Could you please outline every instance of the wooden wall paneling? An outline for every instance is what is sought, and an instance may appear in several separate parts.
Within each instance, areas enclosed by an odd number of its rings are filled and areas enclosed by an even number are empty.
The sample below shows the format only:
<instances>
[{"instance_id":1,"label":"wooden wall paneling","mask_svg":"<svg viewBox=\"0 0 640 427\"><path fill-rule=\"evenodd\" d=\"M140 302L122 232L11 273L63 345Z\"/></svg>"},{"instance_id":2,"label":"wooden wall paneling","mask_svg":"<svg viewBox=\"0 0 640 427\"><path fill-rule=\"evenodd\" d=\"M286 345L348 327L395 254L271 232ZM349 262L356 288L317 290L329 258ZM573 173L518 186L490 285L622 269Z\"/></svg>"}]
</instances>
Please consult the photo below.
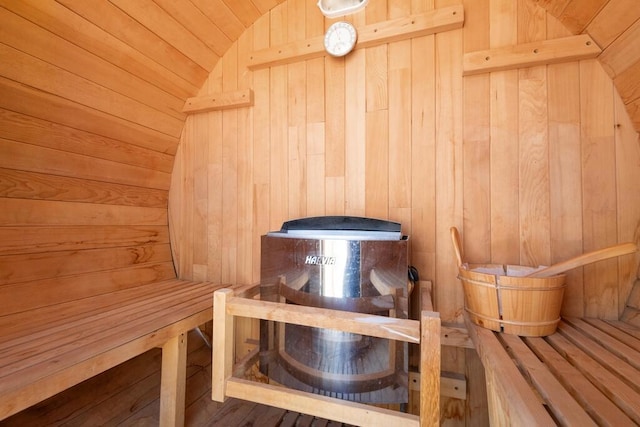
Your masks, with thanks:
<instances>
[{"instance_id":1,"label":"wooden wall paneling","mask_svg":"<svg viewBox=\"0 0 640 427\"><path fill-rule=\"evenodd\" d=\"M412 177L411 190L411 204L412 208L411 229L411 262L419 271L422 280L435 280L435 203L436 181L435 136L435 34L412 39L411 56L412 67L411 84L412 93L411 102L411 139L412 143L411 168ZM434 1L421 1L411 7L418 13L433 9Z\"/></svg>"},{"instance_id":2,"label":"wooden wall paneling","mask_svg":"<svg viewBox=\"0 0 640 427\"><path fill-rule=\"evenodd\" d=\"M364 152L365 194L365 216L389 219L389 195L391 191L391 187L395 185L390 179L391 159L391 135L389 131L393 128L389 115L389 93L391 89L389 85L389 43L365 49L365 103L366 139ZM384 2L378 2L367 6L365 10L365 20L368 25L383 22L389 18L388 5Z\"/></svg>"},{"instance_id":3,"label":"wooden wall paneling","mask_svg":"<svg viewBox=\"0 0 640 427\"><path fill-rule=\"evenodd\" d=\"M252 259L260 260L260 236L270 230L270 133L269 129L270 117L270 69L261 69L252 72L255 95L253 110L253 144L253 178L254 182L252 193L254 210L252 220L254 229ZM266 14L257 20L253 26L253 49L267 47L269 42L270 22L270 14ZM260 264L256 261L253 266L252 283L258 283L260 278Z\"/></svg>"},{"instance_id":4,"label":"wooden wall paneling","mask_svg":"<svg viewBox=\"0 0 640 427\"><path fill-rule=\"evenodd\" d=\"M48 201L21 199L0 198L0 226L61 225L77 226L82 225L167 225L167 209L126 206L108 205L87 203Z\"/></svg>"},{"instance_id":5,"label":"wooden wall paneling","mask_svg":"<svg viewBox=\"0 0 640 427\"><path fill-rule=\"evenodd\" d=\"M66 152L7 140L0 138L0 151L3 155L0 159L0 167L29 171L96 181L109 182L117 184L129 185L162 190L168 190L170 185L170 174L153 170Z\"/></svg>"},{"instance_id":6,"label":"wooden wall paneling","mask_svg":"<svg viewBox=\"0 0 640 427\"><path fill-rule=\"evenodd\" d=\"M237 279L238 283L246 284L253 283L253 265L258 259L253 258L252 248L254 229L253 218L254 220L253 185L254 181L253 170L254 157L253 152L253 112L251 108L242 108L237 110L238 118L238 144L237 148L238 184L238 256ZM237 79L237 85L239 89L248 89L253 86L252 73L247 72L246 61L253 44L253 30L250 26L237 41L238 50Z\"/></svg>"},{"instance_id":7,"label":"wooden wall paneling","mask_svg":"<svg viewBox=\"0 0 640 427\"><path fill-rule=\"evenodd\" d=\"M95 109L99 111L155 129L174 137L179 137L182 128L183 120L151 108L132 99L116 93L100 85L90 81L5 45L0 45L0 54L5 60L2 69L3 77L22 83L70 100L80 105Z\"/></svg>"},{"instance_id":8,"label":"wooden wall paneling","mask_svg":"<svg viewBox=\"0 0 640 427\"><path fill-rule=\"evenodd\" d=\"M147 264L132 267L58 278L51 278L40 280L0 286L0 298L3 302L0 315L15 313L32 308L43 307L69 301L109 292L115 289L124 289L158 281L171 279L175 277L175 273L172 261L163 263Z\"/></svg>"},{"instance_id":9,"label":"wooden wall paneling","mask_svg":"<svg viewBox=\"0 0 640 427\"><path fill-rule=\"evenodd\" d=\"M51 200L133 206L163 208L167 206L168 196L168 191L155 189L93 181L80 178L75 178L0 168L0 197L46 200Z\"/></svg>"},{"instance_id":10,"label":"wooden wall paneling","mask_svg":"<svg viewBox=\"0 0 640 427\"><path fill-rule=\"evenodd\" d=\"M365 176L366 146L366 94L365 85L366 53L360 49L349 54L345 59L345 99L345 116L344 120L345 138L345 215L366 216L366 204L365 200L366 190ZM359 13L349 16L355 26L363 25L366 18L365 14Z\"/></svg>"},{"instance_id":11,"label":"wooden wall paneling","mask_svg":"<svg viewBox=\"0 0 640 427\"><path fill-rule=\"evenodd\" d=\"M116 117L106 113L79 105L74 102L21 84L8 79L0 77L0 106L8 110L46 120L55 123L114 139L128 142L134 145L169 154L175 154L179 139L121 118Z\"/></svg>"},{"instance_id":12,"label":"wooden wall paneling","mask_svg":"<svg viewBox=\"0 0 640 427\"><path fill-rule=\"evenodd\" d=\"M519 166L520 264L533 266L550 264L550 225L549 188L547 85L546 66L538 66L519 70L519 111ZM546 11L521 0L518 5L518 35L519 43L525 43L546 38Z\"/></svg>"},{"instance_id":13,"label":"wooden wall paneling","mask_svg":"<svg viewBox=\"0 0 640 427\"><path fill-rule=\"evenodd\" d=\"M308 150L307 173L308 192L312 197L307 196L307 215L312 216L325 215L327 211L326 138L325 111L324 107L326 103L325 92L325 58L317 58L306 61L306 119L307 133L306 137ZM305 38L320 36L324 35L324 16L318 12L318 8L308 3L305 9Z\"/></svg>"},{"instance_id":14,"label":"wooden wall paneling","mask_svg":"<svg viewBox=\"0 0 640 427\"><path fill-rule=\"evenodd\" d=\"M203 128L206 127L206 145L208 150L206 160L207 167L206 172L206 178L202 175L200 179L206 179L207 191L206 225L207 241L207 279L217 283L223 283L223 240L229 236L224 231L224 210L226 206L224 187L225 183L224 176L224 111L206 113L201 119ZM223 74L224 70L223 63L227 59L223 58L210 75L208 80L203 89L209 92L223 91ZM232 82L237 77L231 75Z\"/></svg>"},{"instance_id":15,"label":"wooden wall paneling","mask_svg":"<svg viewBox=\"0 0 640 427\"><path fill-rule=\"evenodd\" d=\"M3 8L0 12L0 19L3 23L0 33L0 38L4 43L32 56L38 58L90 81L98 83L113 91L134 99L152 108L157 109L181 120L185 117L180 112L180 106L183 102L179 97L175 96L116 66L95 55L87 55L85 50L66 40L52 34L48 31Z\"/></svg>"},{"instance_id":16,"label":"wooden wall paneling","mask_svg":"<svg viewBox=\"0 0 640 427\"><path fill-rule=\"evenodd\" d=\"M158 225L156 226L60 226L0 227L0 255L23 254L29 254L50 251L78 251L90 249L99 249L117 247L128 247L140 245L169 244L169 234L166 226Z\"/></svg>"},{"instance_id":17,"label":"wooden wall paneling","mask_svg":"<svg viewBox=\"0 0 640 427\"><path fill-rule=\"evenodd\" d=\"M619 242L635 241L637 243L640 238L640 139L627 113L623 102L618 94L614 94L616 171L616 183L617 217L618 231L617 238ZM618 313L621 315L637 278L638 256L634 254L619 258L619 276L618 281L620 291Z\"/></svg>"},{"instance_id":18,"label":"wooden wall paneling","mask_svg":"<svg viewBox=\"0 0 640 427\"><path fill-rule=\"evenodd\" d=\"M580 136L580 67L578 62L551 65L547 66L548 106L550 208L551 225L550 229L551 263L559 262L582 253L582 190ZM562 311L564 315L583 317L583 272L581 268L567 272L567 288L564 295ZM567 30L557 19L548 16L547 21L548 36L552 38L564 36Z\"/></svg>"},{"instance_id":19,"label":"wooden wall paneling","mask_svg":"<svg viewBox=\"0 0 640 427\"><path fill-rule=\"evenodd\" d=\"M346 85L345 58L324 58L325 92L325 163L326 182L327 214L338 215L345 215L346 203L346 181L345 177L346 163L346 141L345 122L352 119L347 117L345 101L346 97L345 89Z\"/></svg>"},{"instance_id":20,"label":"wooden wall paneling","mask_svg":"<svg viewBox=\"0 0 640 427\"><path fill-rule=\"evenodd\" d=\"M172 262L170 250L168 243L157 245L142 245L131 247L125 247L64 251L55 251L27 254L16 254L0 256L0 286L15 283L39 280L55 277L61 277L128 267L138 264Z\"/></svg>"},{"instance_id":21,"label":"wooden wall paneling","mask_svg":"<svg viewBox=\"0 0 640 427\"><path fill-rule=\"evenodd\" d=\"M288 219L306 217L307 198L325 198L322 192L309 191L311 183L307 182L308 156L306 120L307 99L306 88L306 61L300 61L286 65L286 71L288 98L287 123L288 130L287 134L288 154L287 164L288 172L287 182L288 186ZM288 26L286 37L287 42L304 40L306 33L305 24L306 10L304 2L297 0L288 0L286 10Z\"/></svg>"},{"instance_id":22,"label":"wooden wall paneling","mask_svg":"<svg viewBox=\"0 0 640 427\"><path fill-rule=\"evenodd\" d=\"M477 263L489 263L491 259L491 207L490 203L491 191L491 179L490 100L490 74L475 76L467 76L463 78L464 90L464 145L463 149L464 165L464 183L463 187L464 211L463 216L464 252L466 261ZM464 48L466 52L489 48L489 20L490 2L486 1L473 1L465 3L466 17L464 35Z\"/></svg>"},{"instance_id":23,"label":"wooden wall paneling","mask_svg":"<svg viewBox=\"0 0 640 427\"><path fill-rule=\"evenodd\" d=\"M594 39L602 49L606 48L636 21L640 18L640 8L637 7L637 3L633 0L609 0L593 18L586 28L586 30Z\"/></svg>"},{"instance_id":24,"label":"wooden wall paneling","mask_svg":"<svg viewBox=\"0 0 640 427\"><path fill-rule=\"evenodd\" d=\"M389 218L389 194L394 183L390 181L389 172L391 162L388 154L390 149L389 114L387 109L366 111L366 125L365 172L366 176L365 183L365 216L379 218Z\"/></svg>"},{"instance_id":25,"label":"wooden wall paneling","mask_svg":"<svg viewBox=\"0 0 640 427\"><path fill-rule=\"evenodd\" d=\"M239 175L238 164L238 145L239 141L238 128L238 110L227 110L222 112L222 135L219 141L222 145L222 238L221 253L222 259L221 282L226 283L237 283L238 229L239 216L238 205L238 179ZM238 81L238 52L237 43L230 48L222 62L222 91L237 89ZM216 138L212 143L218 143Z\"/></svg>"},{"instance_id":26,"label":"wooden wall paneling","mask_svg":"<svg viewBox=\"0 0 640 427\"><path fill-rule=\"evenodd\" d=\"M491 179L491 259L493 263L510 264L519 264L519 214L515 206L519 206L518 181L519 173L518 126L518 70L490 73L490 95ZM507 0L491 0L490 5L490 46L497 47L517 43L517 10L518 3Z\"/></svg>"},{"instance_id":27,"label":"wooden wall paneling","mask_svg":"<svg viewBox=\"0 0 640 427\"><path fill-rule=\"evenodd\" d=\"M457 281L457 266L450 238L449 228L454 225L461 229L463 208L462 201L462 140L463 136L462 103L462 69L461 59L463 49L462 30L456 30L445 33L436 34L435 40L436 58L436 160L436 234L435 309L440 312L443 321L462 322L463 297L462 290ZM449 2L436 2L436 7L441 7L449 4Z\"/></svg>"},{"instance_id":28,"label":"wooden wall paneling","mask_svg":"<svg viewBox=\"0 0 640 427\"><path fill-rule=\"evenodd\" d=\"M99 23L102 29L118 38L139 51L145 52L147 56L197 87L200 87L207 77L207 70L198 65L185 55L150 30L139 23L116 6L106 1L102 1L89 4L85 2L74 0L60 0L61 3L79 15L92 22Z\"/></svg>"},{"instance_id":29,"label":"wooden wall paneling","mask_svg":"<svg viewBox=\"0 0 640 427\"><path fill-rule=\"evenodd\" d=\"M598 62L594 61L582 61L580 65L581 98L581 130L582 148L581 153L583 181L583 232L584 244L583 248L585 252L608 246L616 243L617 233L615 166L614 126L613 117L614 110L612 97L613 89L612 83ZM613 259L585 266L584 289L585 316L607 319L617 318L619 303L617 267L617 260Z\"/></svg>"},{"instance_id":30,"label":"wooden wall paneling","mask_svg":"<svg viewBox=\"0 0 640 427\"><path fill-rule=\"evenodd\" d=\"M259 279L254 281L254 265L260 265L260 257L254 258L252 248L255 231L254 226L255 209L253 188L254 187L253 164L255 160L253 153L253 130L252 125L253 117L252 108L243 108L238 110L238 227L237 258L237 283L244 284L259 283ZM235 323L236 331L236 353L238 360L256 348L260 335L260 322L256 319L237 318ZM248 72L246 62L254 45L253 27L249 27L238 40L238 88L250 88L253 84L252 73Z\"/></svg>"},{"instance_id":31,"label":"wooden wall paneling","mask_svg":"<svg viewBox=\"0 0 640 427\"><path fill-rule=\"evenodd\" d=\"M288 150L288 128L287 124L288 108L287 65L272 67L270 71L270 149L269 153L270 163L270 181L271 185L270 198L270 230L278 230L283 222L289 219L288 170L289 155ZM273 9L270 13L270 45L286 42L287 38L287 13L286 2Z\"/></svg>"},{"instance_id":32,"label":"wooden wall paneling","mask_svg":"<svg viewBox=\"0 0 640 427\"><path fill-rule=\"evenodd\" d=\"M63 5L56 2L44 2L36 0L27 0L20 2L16 2L9 0L0 0L0 4L38 25L107 61L152 84L179 98L184 98L190 96L198 90L199 84L189 82L116 37L97 26Z\"/></svg>"},{"instance_id":33,"label":"wooden wall paneling","mask_svg":"<svg viewBox=\"0 0 640 427\"><path fill-rule=\"evenodd\" d=\"M0 109L0 133L7 139L59 150L98 158L168 173L172 173L173 161L172 155L144 148L125 142L84 131L4 109Z\"/></svg>"}]
</instances>

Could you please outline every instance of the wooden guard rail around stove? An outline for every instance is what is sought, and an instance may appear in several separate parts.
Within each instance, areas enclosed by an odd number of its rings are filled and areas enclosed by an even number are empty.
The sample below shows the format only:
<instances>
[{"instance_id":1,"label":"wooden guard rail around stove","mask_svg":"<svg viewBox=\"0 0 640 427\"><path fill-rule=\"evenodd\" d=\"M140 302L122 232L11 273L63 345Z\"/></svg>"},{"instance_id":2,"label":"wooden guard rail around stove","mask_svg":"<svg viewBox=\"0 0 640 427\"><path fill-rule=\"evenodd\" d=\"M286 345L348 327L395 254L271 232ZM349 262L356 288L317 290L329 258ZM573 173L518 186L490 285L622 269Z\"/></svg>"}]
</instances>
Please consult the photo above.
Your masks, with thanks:
<instances>
[{"instance_id":1,"label":"wooden guard rail around stove","mask_svg":"<svg viewBox=\"0 0 640 427\"><path fill-rule=\"evenodd\" d=\"M485 368L490 421L491 425L562 426L587 426L596 425L631 426L640 424L640 329L625 322L585 318L568 318L561 321L556 332L546 337L523 337L494 332L467 322L469 334L476 347Z\"/></svg>"},{"instance_id":2,"label":"wooden guard rail around stove","mask_svg":"<svg viewBox=\"0 0 640 427\"><path fill-rule=\"evenodd\" d=\"M279 303L251 299L252 292L243 291L243 297L229 288L214 292L214 318L212 376L212 399L221 402L230 397L237 398L354 425L397 427L440 425L440 365L441 327L439 314L431 311L422 311L420 321ZM254 363L252 358L234 365L234 317L244 317L331 329L387 339L403 341L420 345L420 379L421 399L419 416L368 405L251 381L241 378L245 370Z\"/></svg>"}]
</instances>

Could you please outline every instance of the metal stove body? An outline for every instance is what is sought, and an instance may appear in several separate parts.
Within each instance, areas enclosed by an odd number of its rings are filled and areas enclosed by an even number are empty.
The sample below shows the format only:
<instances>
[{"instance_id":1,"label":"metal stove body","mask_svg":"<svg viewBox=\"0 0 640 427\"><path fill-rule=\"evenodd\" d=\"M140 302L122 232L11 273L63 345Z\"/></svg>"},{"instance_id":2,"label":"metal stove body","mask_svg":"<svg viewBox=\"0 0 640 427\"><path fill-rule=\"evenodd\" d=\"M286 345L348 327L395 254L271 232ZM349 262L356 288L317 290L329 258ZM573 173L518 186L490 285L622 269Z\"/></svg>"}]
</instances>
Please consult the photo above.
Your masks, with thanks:
<instances>
[{"instance_id":1,"label":"metal stove body","mask_svg":"<svg viewBox=\"0 0 640 427\"><path fill-rule=\"evenodd\" d=\"M408 246L407 238L401 235L400 224L368 218L352 217L316 217L285 222L280 231L262 236L261 259L261 298L265 300L401 318L408 318L408 288L407 284ZM402 403L408 401L408 360L406 343L331 330L263 321L261 325L261 344L260 369L272 380L296 389L354 401L372 403Z\"/></svg>"}]
</instances>

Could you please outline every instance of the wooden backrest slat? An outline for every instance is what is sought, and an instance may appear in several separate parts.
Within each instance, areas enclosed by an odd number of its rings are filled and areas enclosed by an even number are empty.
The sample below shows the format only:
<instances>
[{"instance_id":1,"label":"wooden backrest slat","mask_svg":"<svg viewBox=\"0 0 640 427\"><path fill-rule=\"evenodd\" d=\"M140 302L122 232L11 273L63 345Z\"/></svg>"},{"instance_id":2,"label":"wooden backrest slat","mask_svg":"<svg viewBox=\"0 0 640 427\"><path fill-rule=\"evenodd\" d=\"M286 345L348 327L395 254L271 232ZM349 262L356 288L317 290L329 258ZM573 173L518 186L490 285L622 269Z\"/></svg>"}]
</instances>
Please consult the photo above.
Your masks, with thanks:
<instances>
[{"instance_id":1,"label":"wooden backrest slat","mask_svg":"<svg viewBox=\"0 0 640 427\"><path fill-rule=\"evenodd\" d=\"M519 337L512 335L504 334L499 337L505 344L521 370L543 398L556 419L561 421L562 425L568 425L593 426L597 425L591 417L589 417L582 407L532 351Z\"/></svg>"},{"instance_id":2,"label":"wooden backrest slat","mask_svg":"<svg viewBox=\"0 0 640 427\"><path fill-rule=\"evenodd\" d=\"M175 271L172 261L153 264L145 264L131 267L79 275L62 278L54 278L22 283L0 286L0 299L3 303L0 307L0 316L61 303L110 292L119 289L143 285L149 283L175 278Z\"/></svg>"},{"instance_id":3,"label":"wooden backrest slat","mask_svg":"<svg viewBox=\"0 0 640 427\"><path fill-rule=\"evenodd\" d=\"M632 420L602 393L575 367L564 358L543 338L534 337L532 338L524 338L525 342L545 365L548 370L554 375L563 386L581 405L588 414L601 425L629 425Z\"/></svg>"},{"instance_id":4,"label":"wooden backrest slat","mask_svg":"<svg viewBox=\"0 0 640 427\"><path fill-rule=\"evenodd\" d=\"M167 243L163 244L128 246L85 250L58 251L30 254L23 254L0 256L0 285L15 284L46 279L53 277L62 279L68 276L91 273L129 267L149 263L172 262L171 246Z\"/></svg>"}]
</instances>

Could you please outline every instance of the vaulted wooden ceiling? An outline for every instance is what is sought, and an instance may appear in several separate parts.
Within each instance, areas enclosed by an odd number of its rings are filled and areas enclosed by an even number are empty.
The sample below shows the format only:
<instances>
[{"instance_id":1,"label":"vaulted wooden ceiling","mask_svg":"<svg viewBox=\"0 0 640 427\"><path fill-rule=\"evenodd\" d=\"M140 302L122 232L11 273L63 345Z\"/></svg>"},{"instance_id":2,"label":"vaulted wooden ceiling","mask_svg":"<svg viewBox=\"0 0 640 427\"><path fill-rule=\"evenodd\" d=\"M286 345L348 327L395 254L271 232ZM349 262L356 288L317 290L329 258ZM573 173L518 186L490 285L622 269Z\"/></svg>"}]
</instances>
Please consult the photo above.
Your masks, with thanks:
<instances>
[{"instance_id":1,"label":"vaulted wooden ceiling","mask_svg":"<svg viewBox=\"0 0 640 427\"><path fill-rule=\"evenodd\" d=\"M31 88L36 88L57 100L53 103L61 108L68 102L88 107L99 112L90 114L94 118L101 114L116 115L144 140L158 135L168 147L148 147L171 154L180 136L185 118L182 109L187 98L196 95L218 61L246 29L284 0L55 0L0 0L0 52L3 62L0 85L6 95L27 93L27 98L41 98L42 94L30 93ZM603 50L599 59L612 78L627 107L636 129L640 131L640 4L635 0L535 0L559 20L574 34L589 33ZM308 10L316 9L315 0L309 0ZM8 102L0 106L14 110ZM113 94L125 95L124 101Z\"/></svg>"}]
</instances>

